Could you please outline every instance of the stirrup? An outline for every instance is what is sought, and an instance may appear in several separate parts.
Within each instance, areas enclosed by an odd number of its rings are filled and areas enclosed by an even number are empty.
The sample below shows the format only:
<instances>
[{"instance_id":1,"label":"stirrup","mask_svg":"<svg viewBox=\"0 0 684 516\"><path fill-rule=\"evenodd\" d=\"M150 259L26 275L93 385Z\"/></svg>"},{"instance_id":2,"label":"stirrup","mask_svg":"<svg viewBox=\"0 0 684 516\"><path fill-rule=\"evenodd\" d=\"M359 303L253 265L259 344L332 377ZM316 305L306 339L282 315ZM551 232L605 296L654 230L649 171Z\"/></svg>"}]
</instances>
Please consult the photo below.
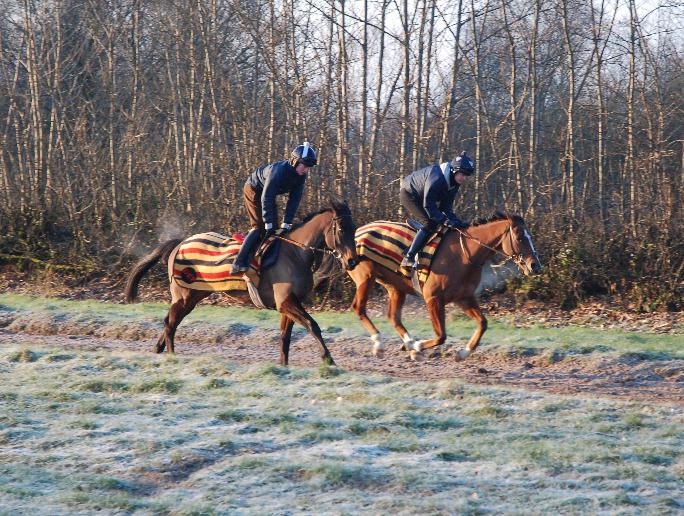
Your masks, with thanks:
<instances>
[{"instance_id":1,"label":"stirrup","mask_svg":"<svg viewBox=\"0 0 684 516\"><path fill-rule=\"evenodd\" d=\"M410 257L406 256L405 255L400 265L401 267L408 268L408 269L415 268L417 267L417 263L415 259L416 258L412 259Z\"/></svg>"},{"instance_id":2,"label":"stirrup","mask_svg":"<svg viewBox=\"0 0 684 516\"><path fill-rule=\"evenodd\" d=\"M236 275L247 271L250 267L238 264L233 264L230 274L232 275Z\"/></svg>"}]
</instances>

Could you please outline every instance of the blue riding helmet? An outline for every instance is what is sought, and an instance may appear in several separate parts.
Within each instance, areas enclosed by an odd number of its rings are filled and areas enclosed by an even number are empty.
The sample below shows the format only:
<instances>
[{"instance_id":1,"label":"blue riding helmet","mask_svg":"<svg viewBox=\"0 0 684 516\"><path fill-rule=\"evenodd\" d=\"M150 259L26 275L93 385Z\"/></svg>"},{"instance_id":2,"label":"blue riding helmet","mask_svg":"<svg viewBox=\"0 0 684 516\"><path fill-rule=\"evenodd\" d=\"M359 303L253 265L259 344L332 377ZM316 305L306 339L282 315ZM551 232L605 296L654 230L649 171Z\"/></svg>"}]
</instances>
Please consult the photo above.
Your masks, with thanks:
<instances>
[{"instance_id":1,"label":"blue riding helmet","mask_svg":"<svg viewBox=\"0 0 684 516\"><path fill-rule=\"evenodd\" d=\"M457 157L453 160L451 164L453 169L464 174L468 176L473 175L475 171L475 164L473 160L469 157L467 155L465 151L463 151L462 154Z\"/></svg>"},{"instance_id":2,"label":"blue riding helmet","mask_svg":"<svg viewBox=\"0 0 684 516\"><path fill-rule=\"evenodd\" d=\"M308 167L311 167L317 164L317 156L315 150L310 146L309 142L304 142L303 144L296 147L292 152L291 157L302 163Z\"/></svg>"}]
</instances>

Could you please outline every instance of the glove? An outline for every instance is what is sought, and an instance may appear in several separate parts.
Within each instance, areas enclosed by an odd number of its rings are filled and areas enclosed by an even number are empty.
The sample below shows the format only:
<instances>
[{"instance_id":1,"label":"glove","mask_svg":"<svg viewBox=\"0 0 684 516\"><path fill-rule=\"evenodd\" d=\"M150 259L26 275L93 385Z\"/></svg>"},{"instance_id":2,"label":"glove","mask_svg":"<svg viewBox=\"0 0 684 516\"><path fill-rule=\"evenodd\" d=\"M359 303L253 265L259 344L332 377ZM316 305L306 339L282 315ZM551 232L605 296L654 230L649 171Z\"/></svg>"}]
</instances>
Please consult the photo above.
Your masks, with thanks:
<instances>
[{"instance_id":1,"label":"glove","mask_svg":"<svg viewBox=\"0 0 684 516\"><path fill-rule=\"evenodd\" d=\"M453 219L447 219L447 220L444 225L452 229L466 229L469 225L455 218L451 218Z\"/></svg>"},{"instance_id":2,"label":"glove","mask_svg":"<svg viewBox=\"0 0 684 516\"><path fill-rule=\"evenodd\" d=\"M283 222L281 225L281 229L286 230L284 231L288 231L291 229L292 225L293 224Z\"/></svg>"},{"instance_id":3,"label":"glove","mask_svg":"<svg viewBox=\"0 0 684 516\"><path fill-rule=\"evenodd\" d=\"M264 239L268 238L276 233L272 223L268 223L266 224L265 225L265 230Z\"/></svg>"}]
</instances>

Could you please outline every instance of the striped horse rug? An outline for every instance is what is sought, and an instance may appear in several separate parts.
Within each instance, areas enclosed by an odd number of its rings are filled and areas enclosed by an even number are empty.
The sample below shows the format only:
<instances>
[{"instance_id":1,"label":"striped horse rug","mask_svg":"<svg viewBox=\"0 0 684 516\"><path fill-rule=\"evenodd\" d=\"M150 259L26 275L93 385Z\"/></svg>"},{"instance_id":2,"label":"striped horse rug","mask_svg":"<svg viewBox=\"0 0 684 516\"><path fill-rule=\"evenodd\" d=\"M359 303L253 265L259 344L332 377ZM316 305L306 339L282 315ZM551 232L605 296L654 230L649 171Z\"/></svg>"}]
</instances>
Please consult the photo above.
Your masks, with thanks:
<instances>
[{"instance_id":1,"label":"striped horse rug","mask_svg":"<svg viewBox=\"0 0 684 516\"><path fill-rule=\"evenodd\" d=\"M408 224L386 221L375 221L357 229L355 238L358 254L366 257L395 272L407 277L411 276L410 270L400 267L404 252L408 249L416 233ZM425 283L430 271L430 263L440 244L445 228L441 228L438 232L432 235L419 253L418 258L418 278L421 285Z\"/></svg>"},{"instance_id":2,"label":"striped horse rug","mask_svg":"<svg viewBox=\"0 0 684 516\"><path fill-rule=\"evenodd\" d=\"M181 286L189 289L210 291L247 290L246 283L242 277L243 273L236 275L231 275L230 270L242 243L242 239L237 235L230 237L214 232L209 232L193 235L182 242L174 260L173 269L174 280ZM251 267L258 273L259 272L262 253L258 253L259 256L250 263ZM258 276L249 275L253 282L258 288Z\"/></svg>"}]
</instances>

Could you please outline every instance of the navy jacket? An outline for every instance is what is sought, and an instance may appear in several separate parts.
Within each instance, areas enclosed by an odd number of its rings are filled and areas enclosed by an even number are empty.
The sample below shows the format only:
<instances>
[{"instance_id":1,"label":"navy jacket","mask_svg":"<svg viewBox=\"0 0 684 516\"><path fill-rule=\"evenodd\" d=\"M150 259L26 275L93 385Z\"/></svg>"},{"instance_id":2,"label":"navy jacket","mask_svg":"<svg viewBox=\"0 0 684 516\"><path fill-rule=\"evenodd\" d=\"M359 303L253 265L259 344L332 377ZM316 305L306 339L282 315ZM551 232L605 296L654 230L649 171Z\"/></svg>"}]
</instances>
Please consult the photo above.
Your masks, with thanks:
<instances>
[{"instance_id":1,"label":"navy jacket","mask_svg":"<svg viewBox=\"0 0 684 516\"><path fill-rule=\"evenodd\" d=\"M455 197L460 185L450 177L448 183L439 165L435 164L416 171L404 178L402 182L402 188L418 201L422 201L422 205L429 218L441 223L448 219L457 218L452 210ZM446 164L449 169L449 177L451 174L451 164Z\"/></svg>"},{"instance_id":2,"label":"navy jacket","mask_svg":"<svg viewBox=\"0 0 684 516\"><path fill-rule=\"evenodd\" d=\"M257 192L261 192L262 212L262 217L265 224L275 224L277 215L276 196L286 193L289 195L285 211L283 222L291 224L301 200L307 175L300 176L288 161L284 160L257 168L250 176L247 181Z\"/></svg>"}]
</instances>

